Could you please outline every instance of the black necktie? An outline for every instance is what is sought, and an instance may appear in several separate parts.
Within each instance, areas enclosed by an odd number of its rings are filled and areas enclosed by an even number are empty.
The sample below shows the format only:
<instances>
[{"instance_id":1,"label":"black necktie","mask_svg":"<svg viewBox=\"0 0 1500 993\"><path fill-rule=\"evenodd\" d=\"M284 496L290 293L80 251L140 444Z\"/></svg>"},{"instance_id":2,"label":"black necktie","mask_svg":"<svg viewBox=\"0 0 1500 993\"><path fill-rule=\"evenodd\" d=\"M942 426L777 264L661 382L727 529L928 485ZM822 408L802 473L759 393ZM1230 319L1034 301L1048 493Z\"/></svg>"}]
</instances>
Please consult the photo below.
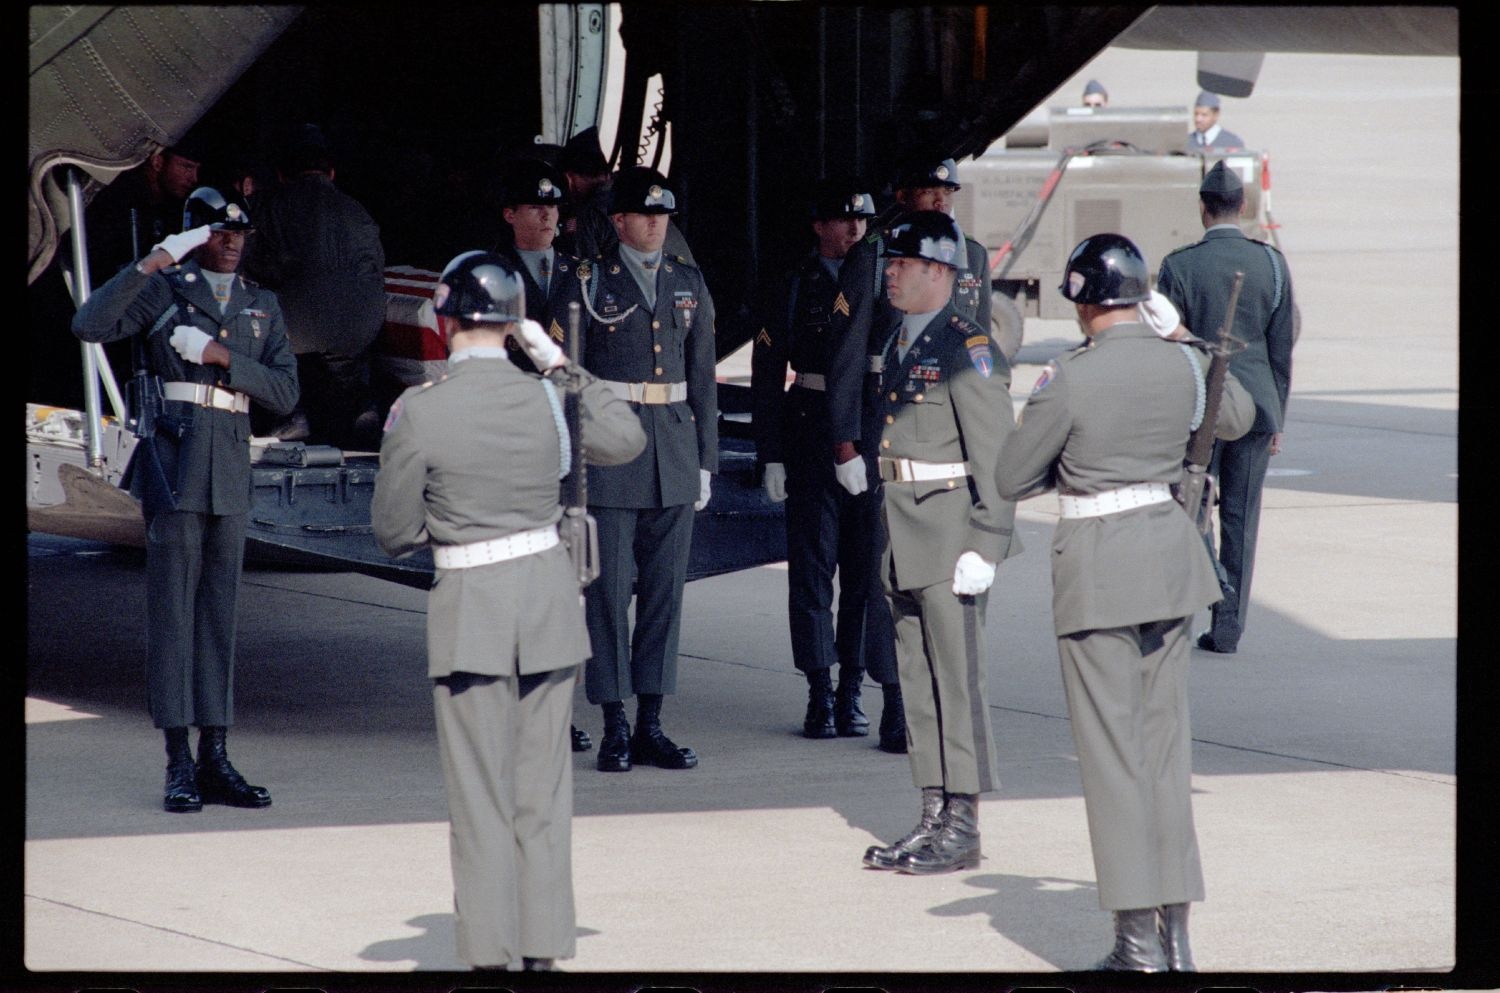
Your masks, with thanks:
<instances>
[{"instance_id":1,"label":"black necktie","mask_svg":"<svg viewBox=\"0 0 1500 993\"><path fill-rule=\"evenodd\" d=\"M550 264L548 256L544 254L540 257L539 264L539 283L543 296L547 296L550 274Z\"/></svg>"}]
</instances>

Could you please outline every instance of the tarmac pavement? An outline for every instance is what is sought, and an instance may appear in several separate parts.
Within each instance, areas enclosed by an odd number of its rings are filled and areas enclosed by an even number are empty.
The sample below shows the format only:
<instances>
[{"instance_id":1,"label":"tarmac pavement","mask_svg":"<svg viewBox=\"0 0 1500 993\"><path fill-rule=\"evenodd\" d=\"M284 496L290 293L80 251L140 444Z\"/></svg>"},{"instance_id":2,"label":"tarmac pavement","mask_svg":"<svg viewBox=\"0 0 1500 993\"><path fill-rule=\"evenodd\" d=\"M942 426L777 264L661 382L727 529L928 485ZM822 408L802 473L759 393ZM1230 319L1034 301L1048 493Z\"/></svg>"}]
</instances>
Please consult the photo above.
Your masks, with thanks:
<instances>
[{"instance_id":1,"label":"tarmac pavement","mask_svg":"<svg viewBox=\"0 0 1500 993\"><path fill-rule=\"evenodd\" d=\"M1416 974L1415 984L1441 986L1456 960L1457 665L1457 60L1268 55L1257 94L1224 122L1241 133L1278 135L1277 211L1303 317L1286 438L1267 483L1250 628L1234 657L1193 652L1194 809L1208 893L1192 912L1193 952L1205 972L1260 974L1215 984L1275 987L1278 973L1349 974L1318 989L1356 988L1363 975ZM194 988L201 973L269 988L335 987L344 974L429 974L435 990L475 981L432 974L456 969L445 806L424 656L425 593L362 576L250 568L241 592L233 761L275 796L270 809L162 813L162 741L144 712L142 556L132 551L32 534L28 547L23 965L37 984ZM864 847L904 834L918 815L908 764L865 739L807 740L799 736L806 682L790 667L784 567L771 566L695 582L685 594L679 691L663 708L666 731L701 755L696 770L598 774L591 753L575 756L574 875L580 937L565 980L506 976L507 987L634 990L643 984L718 988L801 989L877 984L887 990L956 988L1010 975L1007 985L1078 985L1058 973L1086 969L1109 949L1111 917L1099 908L1076 763L1051 631L1048 550L1057 504L1050 494L1023 503L1017 518L1027 552L1001 567L987 615L990 689L1003 786L980 806L986 860L974 871L922 879L862 869ZM1370 173L1332 179L1296 98L1314 88L1352 116L1334 121L1355 156L1391 113L1417 134ZM1104 79L1119 103L1176 102L1151 92L1164 57L1190 99L1192 54L1110 51L1077 75ZM1019 408L1046 359L1078 341L1066 322L1031 322L1011 390ZM1348 206L1393 186L1403 191L1379 220L1411 237L1384 248L1373 219ZM577 723L598 737L602 721L578 692ZM878 722L881 694L870 684L864 707ZM1368 105L1371 86L1391 97Z\"/></svg>"}]
</instances>

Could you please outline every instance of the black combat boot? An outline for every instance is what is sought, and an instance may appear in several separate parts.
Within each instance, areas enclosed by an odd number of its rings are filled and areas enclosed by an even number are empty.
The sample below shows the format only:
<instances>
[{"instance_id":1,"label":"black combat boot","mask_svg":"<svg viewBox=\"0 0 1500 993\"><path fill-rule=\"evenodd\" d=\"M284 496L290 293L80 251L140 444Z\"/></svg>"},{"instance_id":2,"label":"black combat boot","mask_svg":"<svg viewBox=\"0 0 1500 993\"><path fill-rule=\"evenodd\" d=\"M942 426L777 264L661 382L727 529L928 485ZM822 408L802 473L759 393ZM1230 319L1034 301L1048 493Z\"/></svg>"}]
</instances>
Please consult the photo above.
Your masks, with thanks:
<instances>
[{"instance_id":1,"label":"black combat boot","mask_svg":"<svg viewBox=\"0 0 1500 993\"><path fill-rule=\"evenodd\" d=\"M1189 902L1164 905L1158 908L1158 924L1167 961L1167 967L1170 971L1187 972L1196 971L1189 946L1188 931Z\"/></svg>"},{"instance_id":2,"label":"black combat boot","mask_svg":"<svg viewBox=\"0 0 1500 993\"><path fill-rule=\"evenodd\" d=\"M895 869L900 856L921 847L937 833L943 824L942 816L945 800L944 792L941 787L924 787L921 792L921 815L918 825L904 836L888 846L869 846L863 858L864 864L872 868L886 870Z\"/></svg>"},{"instance_id":3,"label":"black combat boot","mask_svg":"<svg viewBox=\"0 0 1500 993\"><path fill-rule=\"evenodd\" d=\"M894 754L903 754L907 752L907 731L901 692L899 683L882 684L883 707L879 729L879 749Z\"/></svg>"},{"instance_id":4,"label":"black combat boot","mask_svg":"<svg viewBox=\"0 0 1500 993\"><path fill-rule=\"evenodd\" d=\"M272 801L268 791L262 787L248 784L228 759L225 744L227 728L220 726L202 726L200 730L196 774L203 802L248 808L262 808L270 805Z\"/></svg>"},{"instance_id":5,"label":"black combat boot","mask_svg":"<svg viewBox=\"0 0 1500 993\"><path fill-rule=\"evenodd\" d=\"M831 739L837 736L834 717L835 694L829 671L826 669L812 670L806 674L809 686L807 708L804 720L803 736L812 739Z\"/></svg>"},{"instance_id":6,"label":"black combat boot","mask_svg":"<svg viewBox=\"0 0 1500 993\"><path fill-rule=\"evenodd\" d=\"M164 728L168 760L165 783L163 803L164 810L168 812L197 812L202 810L202 800L197 783L193 758L186 727Z\"/></svg>"},{"instance_id":7,"label":"black combat boot","mask_svg":"<svg viewBox=\"0 0 1500 993\"><path fill-rule=\"evenodd\" d=\"M1168 970L1168 960L1158 926L1158 907L1114 911L1115 945L1110 954L1092 967L1096 971L1126 971L1159 972Z\"/></svg>"},{"instance_id":8,"label":"black combat boot","mask_svg":"<svg viewBox=\"0 0 1500 993\"><path fill-rule=\"evenodd\" d=\"M570 725L571 745L571 750L575 753L587 752L592 748L593 744L589 734L575 725Z\"/></svg>"},{"instance_id":9,"label":"black combat boot","mask_svg":"<svg viewBox=\"0 0 1500 993\"><path fill-rule=\"evenodd\" d=\"M689 769L698 765L698 758L691 748L678 746L665 735L660 725L660 711L663 698L661 694L643 694L638 694L637 726L630 740L630 753L632 761L638 764L653 765L666 769Z\"/></svg>"},{"instance_id":10,"label":"black combat boot","mask_svg":"<svg viewBox=\"0 0 1500 993\"><path fill-rule=\"evenodd\" d=\"M631 730L625 715L625 708L622 702L603 703L604 729L596 761L596 769L605 772L620 772L632 769L630 739Z\"/></svg>"},{"instance_id":11,"label":"black combat boot","mask_svg":"<svg viewBox=\"0 0 1500 993\"><path fill-rule=\"evenodd\" d=\"M856 666L841 666L834 709L834 719L837 735L847 737L862 737L868 735L870 723L861 706L861 685L864 674L863 668Z\"/></svg>"},{"instance_id":12,"label":"black combat boot","mask_svg":"<svg viewBox=\"0 0 1500 993\"><path fill-rule=\"evenodd\" d=\"M980 837L978 826L978 795L947 793L941 828L922 847L903 853L897 860L896 868L906 874L932 874L977 868L981 859Z\"/></svg>"}]
</instances>

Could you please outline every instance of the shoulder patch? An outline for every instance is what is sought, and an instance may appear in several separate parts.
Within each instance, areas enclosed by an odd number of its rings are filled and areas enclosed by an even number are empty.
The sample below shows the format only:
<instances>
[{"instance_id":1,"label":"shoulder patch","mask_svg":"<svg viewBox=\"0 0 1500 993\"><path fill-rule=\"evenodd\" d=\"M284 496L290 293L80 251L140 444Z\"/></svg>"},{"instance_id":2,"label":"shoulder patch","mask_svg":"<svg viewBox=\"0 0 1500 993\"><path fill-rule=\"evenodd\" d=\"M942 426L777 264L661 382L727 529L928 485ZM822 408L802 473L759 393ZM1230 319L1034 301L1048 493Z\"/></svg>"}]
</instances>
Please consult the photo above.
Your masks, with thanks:
<instances>
[{"instance_id":1,"label":"shoulder patch","mask_svg":"<svg viewBox=\"0 0 1500 993\"><path fill-rule=\"evenodd\" d=\"M399 420L403 406L403 397L398 397L393 403L389 411L388 416L383 427L383 433L389 433Z\"/></svg>"},{"instance_id":2,"label":"shoulder patch","mask_svg":"<svg viewBox=\"0 0 1500 993\"><path fill-rule=\"evenodd\" d=\"M1031 393L1034 395L1039 393L1047 387L1053 380L1057 374L1058 368L1055 361L1049 361L1034 385Z\"/></svg>"},{"instance_id":3,"label":"shoulder patch","mask_svg":"<svg viewBox=\"0 0 1500 993\"><path fill-rule=\"evenodd\" d=\"M991 349L991 342L988 336L984 334L979 334L965 339L965 345L972 363L984 378L988 378L993 370L993 357Z\"/></svg>"}]
</instances>

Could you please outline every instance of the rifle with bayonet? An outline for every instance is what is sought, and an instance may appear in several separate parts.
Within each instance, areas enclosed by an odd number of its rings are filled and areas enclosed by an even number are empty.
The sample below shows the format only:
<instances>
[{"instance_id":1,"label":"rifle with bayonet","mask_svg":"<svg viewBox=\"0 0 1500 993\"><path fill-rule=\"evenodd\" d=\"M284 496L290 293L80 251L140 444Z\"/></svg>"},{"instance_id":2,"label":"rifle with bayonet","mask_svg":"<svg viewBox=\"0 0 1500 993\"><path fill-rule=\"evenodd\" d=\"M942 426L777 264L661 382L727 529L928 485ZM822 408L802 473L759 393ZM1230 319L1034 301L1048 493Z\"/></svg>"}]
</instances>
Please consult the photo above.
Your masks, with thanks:
<instances>
[{"instance_id":1,"label":"rifle with bayonet","mask_svg":"<svg viewBox=\"0 0 1500 993\"><path fill-rule=\"evenodd\" d=\"M581 316L579 303L569 303L568 328L568 358L571 365L564 400L564 415L570 441L571 459L564 514L559 524L560 536L568 550L580 588L588 586L599 575L599 560L597 523L587 512L587 477L583 454L580 417L582 378L576 373L580 367Z\"/></svg>"},{"instance_id":2,"label":"rifle with bayonet","mask_svg":"<svg viewBox=\"0 0 1500 993\"><path fill-rule=\"evenodd\" d=\"M1235 313L1245 274L1237 270L1234 277L1226 315L1215 342L1206 344L1212 357L1206 379L1204 408L1201 421L1190 437L1185 459L1183 478L1174 495L1193 521L1207 546L1221 586L1227 596L1233 592L1223 567L1214 551L1212 536L1212 509L1214 501L1214 481L1207 471L1212 458L1218 419L1230 357L1243 348L1243 343L1233 337L1232 332Z\"/></svg>"}]
</instances>

